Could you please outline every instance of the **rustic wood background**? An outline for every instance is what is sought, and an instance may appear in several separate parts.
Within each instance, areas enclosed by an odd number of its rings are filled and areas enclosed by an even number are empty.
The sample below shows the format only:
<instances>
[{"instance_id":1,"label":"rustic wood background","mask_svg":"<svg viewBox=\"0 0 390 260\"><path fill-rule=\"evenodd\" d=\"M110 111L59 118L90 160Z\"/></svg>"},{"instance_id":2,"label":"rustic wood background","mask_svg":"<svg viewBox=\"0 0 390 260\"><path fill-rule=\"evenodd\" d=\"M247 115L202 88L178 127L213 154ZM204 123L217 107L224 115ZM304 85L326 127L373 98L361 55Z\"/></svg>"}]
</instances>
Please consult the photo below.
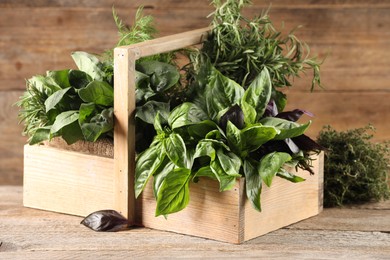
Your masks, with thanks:
<instances>
[{"instance_id":1,"label":"rustic wood background","mask_svg":"<svg viewBox=\"0 0 390 260\"><path fill-rule=\"evenodd\" d=\"M25 79L37 74L44 74L46 70L55 70L75 67L70 56L72 51L81 50L93 53L100 53L114 45L117 40L116 30L110 10L114 4L120 16L131 25L137 6L144 5L146 14L154 15L161 36L208 26L210 20L205 18L213 9L207 0L190 0L186 1L172 0L82 0L0 0L0 177L0 184L22 184L23 145L26 141L26 137L21 136L22 126L18 125L17 114L18 109L13 105L25 88ZM253 0L253 6L246 10L248 16L257 15L272 3L270 14L277 28L283 28L286 32L298 25L303 26L296 34L310 45L313 53L321 57L328 55L322 69L322 77L325 90L320 90L310 93L309 76L296 80L293 88L288 91L289 101L288 108L300 108L308 110L315 114L309 135L315 138L324 125L330 124L338 131L373 124L377 129L375 136L376 141L390 140L390 1L382 0Z\"/></svg>"}]
</instances>

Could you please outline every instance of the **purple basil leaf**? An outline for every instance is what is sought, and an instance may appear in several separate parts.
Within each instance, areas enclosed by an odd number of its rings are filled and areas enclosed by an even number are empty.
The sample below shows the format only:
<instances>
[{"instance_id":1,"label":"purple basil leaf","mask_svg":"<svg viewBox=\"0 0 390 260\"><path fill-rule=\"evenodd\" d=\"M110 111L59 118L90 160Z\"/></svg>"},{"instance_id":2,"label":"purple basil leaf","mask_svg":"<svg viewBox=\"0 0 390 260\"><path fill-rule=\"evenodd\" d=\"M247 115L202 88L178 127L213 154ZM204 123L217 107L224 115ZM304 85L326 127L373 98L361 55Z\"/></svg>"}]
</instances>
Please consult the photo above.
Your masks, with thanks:
<instances>
[{"instance_id":1,"label":"purple basil leaf","mask_svg":"<svg viewBox=\"0 0 390 260\"><path fill-rule=\"evenodd\" d=\"M278 109L276 104L274 100L272 98L267 105L265 112L263 116L264 117L275 117L278 113Z\"/></svg>"},{"instance_id":2,"label":"purple basil leaf","mask_svg":"<svg viewBox=\"0 0 390 260\"><path fill-rule=\"evenodd\" d=\"M282 112L276 115L276 117L284 119L295 122L296 121L304 114L309 115L307 116L313 117L313 114L307 111L299 109L293 109L295 110L291 111Z\"/></svg>"},{"instance_id":3,"label":"purple basil leaf","mask_svg":"<svg viewBox=\"0 0 390 260\"><path fill-rule=\"evenodd\" d=\"M128 229L129 225L129 221L119 213L114 210L102 210L91 213L79 223L87 227L95 231L103 231L112 232L124 230Z\"/></svg>"},{"instance_id":4,"label":"purple basil leaf","mask_svg":"<svg viewBox=\"0 0 390 260\"><path fill-rule=\"evenodd\" d=\"M241 108L237 104L233 106L220 118L219 125L225 132L227 126L227 122L229 121L235 125L238 129L243 129L245 125L244 118L244 114Z\"/></svg>"},{"instance_id":5,"label":"purple basil leaf","mask_svg":"<svg viewBox=\"0 0 390 260\"><path fill-rule=\"evenodd\" d=\"M292 139L297 146L302 150L307 151L316 151L325 150L325 148L317 143L309 137L303 134L303 135L298 136L293 138Z\"/></svg>"}]
</instances>

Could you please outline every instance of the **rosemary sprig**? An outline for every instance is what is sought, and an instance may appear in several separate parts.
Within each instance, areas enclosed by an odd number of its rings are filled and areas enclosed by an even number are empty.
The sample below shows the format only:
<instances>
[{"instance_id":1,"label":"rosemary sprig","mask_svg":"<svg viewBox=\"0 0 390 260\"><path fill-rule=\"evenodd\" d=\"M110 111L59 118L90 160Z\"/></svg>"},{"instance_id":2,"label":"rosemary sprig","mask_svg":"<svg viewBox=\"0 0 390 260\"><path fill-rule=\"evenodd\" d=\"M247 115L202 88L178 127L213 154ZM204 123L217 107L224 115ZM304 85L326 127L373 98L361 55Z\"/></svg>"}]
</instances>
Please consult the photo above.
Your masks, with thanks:
<instances>
[{"instance_id":1,"label":"rosemary sprig","mask_svg":"<svg viewBox=\"0 0 390 260\"><path fill-rule=\"evenodd\" d=\"M211 1L217 9L212 13L213 19L212 24L213 28L212 32L207 41L204 45L203 50L210 59L213 65L225 75L239 83L244 87L248 86L257 75L266 67L270 73L274 87L280 87L291 86L290 80L295 77L298 77L300 73L309 69L313 69L312 91L316 86L321 86L320 71L321 62L318 62L315 57L310 57L310 50L308 46L297 38L292 30L287 36L282 36L281 32L276 30L271 21L268 14L268 10L258 17L251 19L244 18L241 13L242 8L250 4L250 0L228 0L224 1L218 0Z\"/></svg>"}]
</instances>

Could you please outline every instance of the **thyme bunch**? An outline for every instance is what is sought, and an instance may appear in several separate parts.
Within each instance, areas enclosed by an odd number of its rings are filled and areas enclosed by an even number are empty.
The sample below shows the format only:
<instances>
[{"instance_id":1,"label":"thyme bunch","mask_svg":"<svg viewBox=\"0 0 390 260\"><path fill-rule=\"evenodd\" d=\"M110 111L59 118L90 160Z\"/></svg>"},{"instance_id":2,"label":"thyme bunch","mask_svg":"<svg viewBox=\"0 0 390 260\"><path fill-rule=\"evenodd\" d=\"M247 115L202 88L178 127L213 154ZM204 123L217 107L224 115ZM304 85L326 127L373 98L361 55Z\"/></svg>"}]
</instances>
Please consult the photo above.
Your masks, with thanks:
<instances>
[{"instance_id":1,"label":"thyme bunch","mask_svg":"<svg viewBox=\"0 0 390 260\"><path fill-rule=\"evenodd\" d=\"M217 0L212 1L216 9L210 16L214 16L211 24L213 28L211 34L205 43L202 51L209 57L213 65L226 76L241 84L243 87L247 87L260 72L266 67L270 73L274 87L280 87L291 86L290 80L306 70L310 69L314 72L311 87L312 91L316 85L321 86L320 71L321 62L318 62L315 57L310 57L310 50L308 46L294 35L294 30L290 32L287 36L282 36L281 32L277 31L269 18L268 11L263 12L260 16L252 19L248 19L241 14L242 8L250 4L250 0L227 0L225 1Z\"/></svg>"},{"instance_id":2,"label":"thyme bunch","mask_svg":"<svg viewBox=\"0 0 390 260\"><path fill-rule=\"evenodd\" d=\"M372 126L367 126L363 128L352 129L344 132L338 132L327 125L320 133L317 142L329 150L325 155L324 170L324 206L329 207L355 203L361 203L371 201L378 201L382 199L388 199L390 196L389 179L390 165L390 144L385 142L376 144L371 142L373 135L367 132L375 130Z\"/></svg>"}]
</instances>

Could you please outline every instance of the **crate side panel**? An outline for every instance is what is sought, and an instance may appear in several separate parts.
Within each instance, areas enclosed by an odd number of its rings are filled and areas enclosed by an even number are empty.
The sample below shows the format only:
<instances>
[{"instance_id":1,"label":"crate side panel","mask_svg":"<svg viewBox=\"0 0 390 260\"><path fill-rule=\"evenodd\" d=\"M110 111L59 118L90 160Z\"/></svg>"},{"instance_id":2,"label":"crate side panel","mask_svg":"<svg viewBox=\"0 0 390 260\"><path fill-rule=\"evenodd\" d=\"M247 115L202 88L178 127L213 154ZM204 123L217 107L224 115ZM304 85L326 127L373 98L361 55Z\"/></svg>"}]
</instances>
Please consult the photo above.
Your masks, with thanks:
<instances>
[{"instance_id":1,"label":"crate side panel","mask_svg":"<svg viewBox=\"0 0 390 260\"><path fill-rule=\"evenodd\" d=\"M152 180L148 184L141 196L137 201L136 216L138 223L146 227L196 236L233 243L239 243L240 237L239 231L241 219L239 215L239 205L240 187L238 181L235 187L229 191L219 192L219 182L205 178L201 178L198 183L191 183L190 188L190 203L185 209L177 213L169 214L166 220L163 216L155 217L156 204L151 185Z\"/></svg>"},{"instance_id":2,"label":"crate side panel","mask_svg":"<svg viewBox=\"0 0 390 260\"><path fill-rule=\"evenodd\" d=\"M254 210L249 201L245 199L245 233L244 235L245 241L262 235L305 219L317 215L322 209L322 202L321 204L323 176L321 167L323 167L323 154L314 157L313 166L314 175L300 169L297 171L289 171L306 179L304 182L297 183L293 183L275 176L270 189L264 184L261 196L261 201L262 213Z\"/></svg>"},{"instance_id":3,"label":"crate side panel","mask_svg":"<svg viewBox=\"0 0 390 260\"><path fill-rule=\"evenodd\" d=\"M114 193L113 164L113 159L74 152L66 151L55 148L40 146L32 146L26 145L24 148L24 187L23 202L25 206L35 208L57 212L75 215L85 216L97 210L108 209L113 208Z\"/></svg>"}]
</instances>

